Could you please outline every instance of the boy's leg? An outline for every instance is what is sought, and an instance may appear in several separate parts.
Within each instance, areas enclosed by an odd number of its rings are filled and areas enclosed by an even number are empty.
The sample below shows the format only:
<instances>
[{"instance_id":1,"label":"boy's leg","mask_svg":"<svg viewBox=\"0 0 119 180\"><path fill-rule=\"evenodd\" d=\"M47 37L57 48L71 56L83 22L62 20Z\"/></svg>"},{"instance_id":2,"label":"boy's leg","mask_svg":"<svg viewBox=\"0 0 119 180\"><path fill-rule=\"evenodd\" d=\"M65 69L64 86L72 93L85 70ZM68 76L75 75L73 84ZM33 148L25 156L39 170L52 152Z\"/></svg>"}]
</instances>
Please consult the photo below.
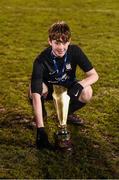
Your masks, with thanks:
<instances>
[{"instance_id":1,"label":"boy's leg","mask_svg":"<svg viewBox=\"0 0 119 180\"><path fill-rule=\"evenodd\" d=\"M75 115L73 113L78 110L85 106L87 102L89 102L92 97L92 90L91 86L89 86L87 87L82 89L82 90L79 97L77 99L75 98L71 98L69 109L68 118L67 122L70 123L76 124L78 125L82 125L84 122L82 119Z\"/></svg>"}]
</instances>

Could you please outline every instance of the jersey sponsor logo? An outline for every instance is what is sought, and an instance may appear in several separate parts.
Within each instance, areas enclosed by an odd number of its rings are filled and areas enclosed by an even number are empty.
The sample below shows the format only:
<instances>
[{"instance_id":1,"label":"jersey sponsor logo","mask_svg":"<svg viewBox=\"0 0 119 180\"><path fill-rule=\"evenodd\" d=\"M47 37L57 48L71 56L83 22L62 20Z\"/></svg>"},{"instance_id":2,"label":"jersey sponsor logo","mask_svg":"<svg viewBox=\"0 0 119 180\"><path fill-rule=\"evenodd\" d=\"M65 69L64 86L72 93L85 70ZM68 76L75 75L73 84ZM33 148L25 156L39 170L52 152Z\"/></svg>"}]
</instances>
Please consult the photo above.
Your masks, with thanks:
<instances>
[{"instance_id":1,"label":"jersey sponsor logo","mask_svg":"<svg viewBox=\"0 0 119 180\"><path fill-rule=\"evenodd\" d=\"M55 78L56 80L61 81L65 81L68 77L66 73L61 77Z\"/></svg>"}]
</instances>

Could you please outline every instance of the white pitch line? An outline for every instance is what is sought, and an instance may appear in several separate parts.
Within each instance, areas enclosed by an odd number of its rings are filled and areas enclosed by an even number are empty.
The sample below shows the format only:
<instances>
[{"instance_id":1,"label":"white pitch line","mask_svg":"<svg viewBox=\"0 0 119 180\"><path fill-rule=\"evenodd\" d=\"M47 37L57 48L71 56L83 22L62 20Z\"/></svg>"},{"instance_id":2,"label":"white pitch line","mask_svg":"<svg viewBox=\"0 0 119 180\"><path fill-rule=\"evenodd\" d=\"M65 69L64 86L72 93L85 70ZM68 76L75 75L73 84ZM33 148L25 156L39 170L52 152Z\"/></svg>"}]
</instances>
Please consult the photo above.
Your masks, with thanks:
<instances>
[{"instance_id":1,"label":"white pitch line","mask_svg":"<svg viewBox=\"0 0 119 180\"><path fill-rule=\"evenodd\" d=\"M58 8L59 9L51 7L47 8L43 7L24 7L18 6L20 7L16 6L17 7L9 6L4 6L4 8L2 7L0 7L1 10L7 9L16 10L16 8L19 10L28 10L43 11L59 11L57 10L62 11L62 8ZM80 8L80 12L92 12L107 13L119 13L119 10L117 9L91 9L81 10ZM71 8L66 8L68 7L64 8L66 7L63 8L65 11L71 11ZM78 8L74 8L74 11L79 11L79 9Z\"/></svg>"}]
</instances>

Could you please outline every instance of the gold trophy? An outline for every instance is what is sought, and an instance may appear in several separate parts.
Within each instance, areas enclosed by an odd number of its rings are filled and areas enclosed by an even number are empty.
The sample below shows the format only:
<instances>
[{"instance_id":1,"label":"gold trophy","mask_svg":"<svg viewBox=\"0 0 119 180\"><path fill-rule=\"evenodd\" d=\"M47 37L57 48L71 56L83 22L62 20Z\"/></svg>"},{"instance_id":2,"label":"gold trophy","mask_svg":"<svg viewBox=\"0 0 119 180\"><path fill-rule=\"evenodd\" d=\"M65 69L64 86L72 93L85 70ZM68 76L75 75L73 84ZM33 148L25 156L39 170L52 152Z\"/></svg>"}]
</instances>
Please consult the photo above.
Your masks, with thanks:
<instances>
[{"instance_id":1,"label":"gold trophy","mask_svg":"<svg viewBox=\"0 0 119 180\"><path fill-rule=\"evenodd\" d=\"M70 98L67 93L67 89L65 87L57 85L53 85L53 98L56 110L59 123L59 130L56 132L55 137L55 142L56 148L63 150L67 150L70 151L72 150L72 146L70 136L69 130L68 132L67 127L67 117L68 113L69 105Z\"/></svg>"}]
</instances>

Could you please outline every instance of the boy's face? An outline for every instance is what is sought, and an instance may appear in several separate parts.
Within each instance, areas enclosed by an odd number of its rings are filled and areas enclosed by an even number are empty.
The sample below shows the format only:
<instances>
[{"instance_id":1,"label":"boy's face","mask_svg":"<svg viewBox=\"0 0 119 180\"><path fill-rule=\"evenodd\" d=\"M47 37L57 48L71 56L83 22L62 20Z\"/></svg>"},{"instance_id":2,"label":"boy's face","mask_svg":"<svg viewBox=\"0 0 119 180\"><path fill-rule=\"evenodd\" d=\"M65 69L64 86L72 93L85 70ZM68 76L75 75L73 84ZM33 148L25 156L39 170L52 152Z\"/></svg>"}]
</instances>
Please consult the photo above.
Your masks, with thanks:
<instances>
[{"instance_id":1,"label":"boy's face","mask_svg":"<svg viewBox=\"0 0 119 180\"><path fill-rule=\"evenodd\" d=\"M67 50L70 43L70 42L71 41L65 42L54 40L50 41L49 39L49 44L51 45L52 49L54 55L58 57L63 57L65 54Z\"/></svg>"}]
</instances>

